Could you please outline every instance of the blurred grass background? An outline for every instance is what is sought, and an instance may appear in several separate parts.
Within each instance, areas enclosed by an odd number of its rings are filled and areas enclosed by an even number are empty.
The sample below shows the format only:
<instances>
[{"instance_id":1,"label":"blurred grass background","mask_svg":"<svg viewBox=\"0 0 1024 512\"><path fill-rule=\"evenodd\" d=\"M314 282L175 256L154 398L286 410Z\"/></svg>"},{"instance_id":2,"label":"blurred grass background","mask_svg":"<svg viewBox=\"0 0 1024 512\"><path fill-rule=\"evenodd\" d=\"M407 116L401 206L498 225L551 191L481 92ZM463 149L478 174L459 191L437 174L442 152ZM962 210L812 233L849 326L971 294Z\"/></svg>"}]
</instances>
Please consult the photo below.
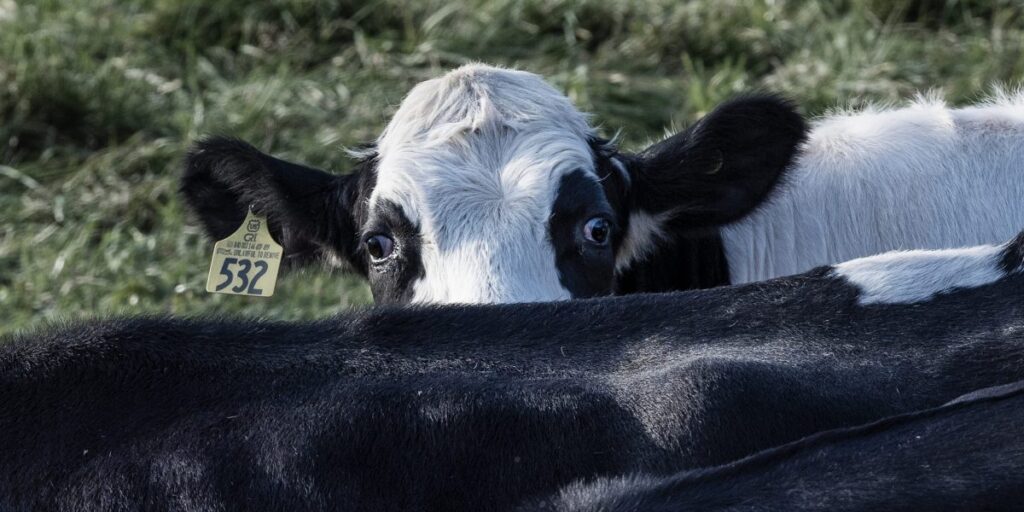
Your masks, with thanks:
<instances>
[{"instance_id":1,"label":"blurred grass background","mask_svg":"<svg viewBox=\"0 0 1024 512\"><path fill-rule=\"evenodd\" d=\"M482 61L524 68L545 75L611 133L621 128L625 146L635 148L693 120L727 97L757 88L781 92L796 100L807 115L866 102L899 102L922 90L940 90L952 103L961 104L983 97L993 83L1016 84L1024 77L1024 19L1020 1L877 0L873 1L603 0L263 0L0 0L0 333L27 328L53 318L90 316L118 312L232 312L291 319L316 317L349 305L369 302L369 292L356 278L315 268L283 277L272 300L205 294L204 285L211 248L175 196L181 157L190 140L205 134L233 134L281 156L344 173L350 166L341 149L373 139L410 86L467 61Z\"/></svg>"}]
</instances>

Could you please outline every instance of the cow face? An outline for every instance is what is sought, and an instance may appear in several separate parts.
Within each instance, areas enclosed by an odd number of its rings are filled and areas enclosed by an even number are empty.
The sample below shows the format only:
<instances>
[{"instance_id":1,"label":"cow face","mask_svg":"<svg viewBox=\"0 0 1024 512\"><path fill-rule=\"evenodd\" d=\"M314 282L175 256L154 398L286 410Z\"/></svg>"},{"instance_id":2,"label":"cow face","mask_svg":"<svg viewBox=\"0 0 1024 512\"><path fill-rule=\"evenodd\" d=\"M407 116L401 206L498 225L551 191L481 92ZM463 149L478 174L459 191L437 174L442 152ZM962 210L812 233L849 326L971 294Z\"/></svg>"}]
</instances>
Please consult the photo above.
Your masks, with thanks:
<instances>
[{"instance_id":1,"label":"cow face","mask_svg":"<svg viewBox=\"0 0 1024 512\"><path fill-rule=\"evenodd\" d=\"M198 143L188 157L182 184L183 196L214 238L224 237L238 227L249 205L266 216L289 262L299 264L322 258L345 262L368 279L377 302L486 303L555 300L609 294L614 289L617 274L641 264L656 244L670 243L680 223L696 232L740 218L764 200L789 162L803 136L803 122L786 102L770 97L751 97L724 105L687 130L634 155L620 154L611 143L598 137L583 114L537 75L473 64L420 84L410 92L373 148L359 154L360 163L351 174L340 176L279 160L234 139L209 139Z\"/></svg>"}]
</instances>

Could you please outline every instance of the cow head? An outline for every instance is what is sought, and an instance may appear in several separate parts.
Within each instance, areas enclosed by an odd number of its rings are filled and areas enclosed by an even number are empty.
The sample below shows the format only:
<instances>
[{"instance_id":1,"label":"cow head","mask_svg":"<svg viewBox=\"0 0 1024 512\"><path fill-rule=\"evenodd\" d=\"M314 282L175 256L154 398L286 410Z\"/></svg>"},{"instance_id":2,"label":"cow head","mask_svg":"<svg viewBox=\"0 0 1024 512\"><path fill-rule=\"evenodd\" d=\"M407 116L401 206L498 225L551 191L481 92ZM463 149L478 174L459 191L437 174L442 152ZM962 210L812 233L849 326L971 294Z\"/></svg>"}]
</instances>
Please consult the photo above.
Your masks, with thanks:
<instances>
[{"instance_id":1,"label":"cow head","mask_svg":"<svg viewBox=\"0 0 1024 512\"><path fill-rule=\"evenodd\" d=\"M323 258L343 262L367 278L377 302L486 303L553 300L609 294L614 288L617 275L641 264L657 243L668 243L667 226L700 232L741 218L763 202L787 167L804 135L804 123L789 103L772 96L750 96L722 105L693 126L635 155L619 153L612 143L599 137L569 100L534 74L473 64L417 85L407 96L373 147L359 155L361 161L350 175L336 175L273 158L240 141L213 137L198 143L188 156L182 183L184 197L214 239L224 237L239 226L249 205L266 216L289 262L300 264Z\"/></svg>"}]
</instances>

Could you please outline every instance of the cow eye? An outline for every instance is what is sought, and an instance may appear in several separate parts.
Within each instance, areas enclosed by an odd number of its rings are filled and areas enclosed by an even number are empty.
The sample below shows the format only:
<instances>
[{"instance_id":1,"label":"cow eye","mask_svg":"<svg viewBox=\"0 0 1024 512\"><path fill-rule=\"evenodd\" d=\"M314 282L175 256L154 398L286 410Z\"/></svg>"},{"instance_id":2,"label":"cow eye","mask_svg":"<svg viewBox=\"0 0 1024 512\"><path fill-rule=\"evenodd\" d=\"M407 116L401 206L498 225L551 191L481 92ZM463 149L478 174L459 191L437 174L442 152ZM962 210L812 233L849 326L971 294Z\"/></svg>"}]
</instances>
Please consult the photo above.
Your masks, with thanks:
<instances>
[{"instance_id":1,"label":"cow eye","mask_svg":"<svg viewBox=\"0 0 1024 512\"><path fill-rule=\"evenodd\" d=\"M583 229L585 238L590 242L599 245L605 245L608 241L611 231L611 223L604 217L598 216L590 219L585 223Z\"/></svg>"},{"instance_id":2,"label":"cow eye","mask_svg":"<svg viewBox=\"0 0 1024 512\"><path fill-rule=\"evenodd\" d=\"M393 239L386 235L380 234L375 234L367 237L364 242L366 249L372 260L377 261L381 261L388 258L393 253L394 247L394 243Z\"/></svg>"}]
</instances>

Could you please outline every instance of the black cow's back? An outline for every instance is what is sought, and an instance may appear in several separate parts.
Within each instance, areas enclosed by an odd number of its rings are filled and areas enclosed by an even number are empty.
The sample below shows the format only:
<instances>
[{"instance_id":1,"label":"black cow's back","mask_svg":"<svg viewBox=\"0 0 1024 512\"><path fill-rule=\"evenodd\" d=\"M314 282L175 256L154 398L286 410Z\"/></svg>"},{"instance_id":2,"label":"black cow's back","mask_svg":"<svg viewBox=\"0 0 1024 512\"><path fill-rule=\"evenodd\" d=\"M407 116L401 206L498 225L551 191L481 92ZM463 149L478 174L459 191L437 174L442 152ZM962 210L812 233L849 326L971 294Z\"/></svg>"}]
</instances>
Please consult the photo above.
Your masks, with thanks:
<instances>
[{"instance_id":1,"label":"black cow's back","mask_svg":"<svg viewBox=\"0 0 1024 512\"><path fill-rule=\"evenodd\" d=\"M947 294L919 304L859 306L852 288L823 269L800 277L713 291L531 305L372 310L313 323L238 322L222 320L124 319L77 325L11 340L0 347L0 424L5 446L0 452L0 509L229 509L490 510L507 508L531 496L545 496L574 480L636 472L659 474L724 462L825 429L858 424L898 412L933 406L976 388L1017 380L1024 357L1022 277L1015 273L991 285Z\"/></svg>"}]
</instances>

